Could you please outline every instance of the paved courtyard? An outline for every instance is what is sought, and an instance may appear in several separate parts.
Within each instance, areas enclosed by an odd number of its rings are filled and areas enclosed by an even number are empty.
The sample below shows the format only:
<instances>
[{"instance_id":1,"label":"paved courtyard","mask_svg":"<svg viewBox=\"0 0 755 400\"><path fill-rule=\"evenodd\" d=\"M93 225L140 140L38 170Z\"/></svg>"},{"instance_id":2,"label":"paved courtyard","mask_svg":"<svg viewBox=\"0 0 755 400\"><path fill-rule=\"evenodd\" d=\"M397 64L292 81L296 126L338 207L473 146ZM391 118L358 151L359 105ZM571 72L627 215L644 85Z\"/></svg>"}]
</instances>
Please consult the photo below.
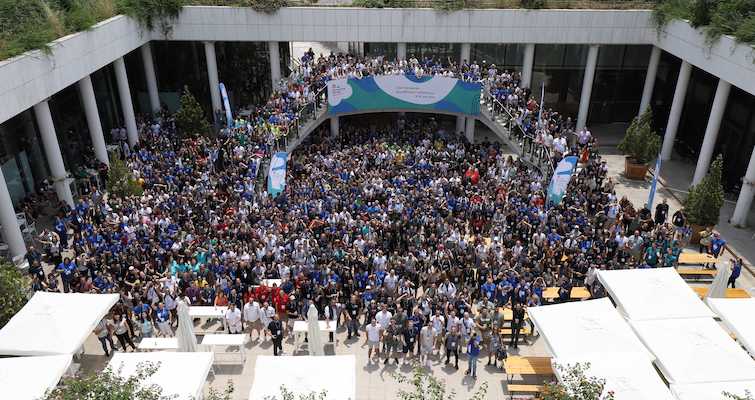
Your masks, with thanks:
<instances>
[{"instance_id":1,"label":"paved courtyard","mask_svg":"<svg viewBox=\"0 0 755 400\"><path fill-rule=\"evenodd\" d=\"M364 334L358 339L346 340L345 328L341 327L336 335L334 344L325 344L326 354L352 354L356 356L356 399L363 400L395 399L400 386L393 377L394 373L410 374L412 369L410 364L395 365L392 360L390 365L368 362ZM478 379L474 380L464 375L467 364L467 356L462 354L458 370L445 365L439 357L433 357L430 369L433 375L446 383L448 389L456 392L459 399L467 399L486 381L488 388L486 398L498 400L509 397L506 388L506 375L498 368L486 365L487 358L483 357L478 365ZM252 386L256 360L259 355L272 355L272 342L257 340L255 335L255 340L247 343L247 359L244 365L218 365L209 378L206 390L211 387L222 389L230 379L235 387L234 399L247 399ZM626 180L622 175L624 158L609 148L600 149L608 164L610 176L617 182L617 193L621 196L625 195L635 204L640 205L646 202L650 183ZM81 371L86 372L103 368L108 361L95 338L91 336L85 344L85 354L81 358ZM536 335L528 338L530 344L520 344L518 351L511 349L510 355L547 356L547 351L543 340ZM667 199L673 214L680 206L680 196L674 189L661 185L656 196L656 202ZM746 256L755 251L739 239L731 246L734 253ZM738 282L739 287L747 288L753 296L753 276L745 271ZM551 378L514 376L516 383L540 383ZM283 346L285 354L290 356L294 345L293 337L288 337ZM491 133L478 125L478 138L493 138ZM725 238L729 239L727 227L723 226ZM728 262L732 253L728 252L723 259ZM752 235L746 229L739 236ZM675 179L674 175L667 177L664 182ZM667 169L674 174L679 167ZM333 376L332 380L338 380L339 376ZM296 354L307 354L305 350ZM278 371L283 375L287 371Z\"/></svg>"}]
</instances>

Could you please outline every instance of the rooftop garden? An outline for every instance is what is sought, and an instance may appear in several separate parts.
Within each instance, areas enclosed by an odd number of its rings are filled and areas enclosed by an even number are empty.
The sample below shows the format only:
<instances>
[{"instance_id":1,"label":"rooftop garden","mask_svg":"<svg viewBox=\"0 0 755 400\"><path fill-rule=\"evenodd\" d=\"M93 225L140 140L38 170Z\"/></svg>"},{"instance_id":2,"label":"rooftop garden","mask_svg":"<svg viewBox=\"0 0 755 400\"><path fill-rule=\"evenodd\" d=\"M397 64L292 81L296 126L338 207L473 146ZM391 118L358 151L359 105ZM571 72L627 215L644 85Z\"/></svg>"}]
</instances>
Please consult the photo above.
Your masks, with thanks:
<instances>
[{"instance_id":1,"label":"rooftop garden","mask_svg":"<svg viewBox=\"0 0 755 400\"><path fill-rule=\"evenodd\" d=\"M654 11L654 20L660 28L670 21L676 19L687 20L694 27L702 30L705 34L709 44L713 44L723 35L731 35L739 42L755 46L755 0L660 0Z\"/></svg>"}]
</instances>

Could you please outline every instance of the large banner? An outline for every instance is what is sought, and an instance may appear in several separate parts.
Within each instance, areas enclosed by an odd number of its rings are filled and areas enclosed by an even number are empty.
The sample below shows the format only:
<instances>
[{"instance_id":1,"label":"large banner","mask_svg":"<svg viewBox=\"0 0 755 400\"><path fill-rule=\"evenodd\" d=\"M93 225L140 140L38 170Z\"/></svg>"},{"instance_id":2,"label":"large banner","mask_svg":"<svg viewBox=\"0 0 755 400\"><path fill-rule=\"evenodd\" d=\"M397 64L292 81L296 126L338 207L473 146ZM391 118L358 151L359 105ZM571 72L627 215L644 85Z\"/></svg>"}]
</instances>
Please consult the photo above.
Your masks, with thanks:
<instances>
[{"instance_id":1,"label":"large banner","mask_svg":"<svg viewBox=\"0 0 755 400\"><path fill-rule=\"evenodd\" d=\"M467 82L454 78L435 76L418 77L411 75L387 75L385 76L372 76L359 79L353 78L328 81L327 85L329 109L330 114L336 114L360 111L377 111L389 109L415 109L419 111L438 111L476 115L480 114L480 102L481 84L477 82Z\"/></svg>"},{"instance_id":2,"label":"large banner","mask_svg":"<svg viewBox=\"0 0 755 400\"><path fill-rule=\"evenodd\" d=\"M285 189L286 181L286 168L288 153L286 152L277 152L271 158L270 167L268 175L268 193L273 197L277 197Z\"/></svg>"},{"instance_id":3,"label":"large banner","mask_svg":"<svg viewBox=\"0 0 755 400\"><path fill-rule=\"evenodd\" d=\"M547 202L555 206L556 205L560 204L577 164L577 156L567 156L560 161L555 170L548 189Z\"/></svg>"},{"instance_id":4,"label":"large banner","mask_svg":"<svg viewBox=\"0 0 755 400\"><path fill-rule=\"evenodd\" d=\"M219 83L219 88L225 111L227 122L227 126L230 130L234 126L233 119L228 96L226 89L223 83Z\"/></svg>"}]
</instances>

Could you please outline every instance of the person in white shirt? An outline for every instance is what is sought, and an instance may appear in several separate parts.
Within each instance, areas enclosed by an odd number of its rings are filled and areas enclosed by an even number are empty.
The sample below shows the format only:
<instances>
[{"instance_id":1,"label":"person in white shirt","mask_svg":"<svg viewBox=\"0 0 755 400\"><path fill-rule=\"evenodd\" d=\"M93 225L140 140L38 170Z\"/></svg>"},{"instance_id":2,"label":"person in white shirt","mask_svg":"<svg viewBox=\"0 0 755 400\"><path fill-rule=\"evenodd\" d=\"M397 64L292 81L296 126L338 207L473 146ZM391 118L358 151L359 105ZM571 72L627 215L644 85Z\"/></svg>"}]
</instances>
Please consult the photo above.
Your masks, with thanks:
<instances>
[{"instance_id":1,"label":"person in white shirt","mask_svg":"<svg viewBox=\"0 0 755 400\"><path fill-rule=\"evenodd\" d=\"M454 298L456 293L456 288L455 284L451 282L447 277L446 280L439 286L438 290L439 294L445 296L450 299L450 298Z\"/></svg>"},{"instance_id":2,"label":"person in white shirt","mask_svg":"<svg viewBox=\"0 0 755 400\"><path fill-rule=\"evenodd\" d=\"M366 328L367 336L366 334L365 342L368 346L368 364L372 362L372 356L373 350L378 359L378 364L380 357L380 342L382 331L381 326L377 324L377 320L373 318L370 324Z\"/></svg>"},{"instance_id":3,"label":"person in white shirt","mask_svg":"<svg viewBox=\"0 0 755 400\"><path fill-rule=\"evenodd\" d=\"M441 315L440 310L436 310L435 315L431 319L431 323L434 335L436 339L436 346L439 350L443 342L443 331L445 323L445 319L443 315Z\"/></svg>"},{"instance_id":4,"label":"person in white shirt","mask_svg":"<svg viewBox=\"0 0 755 400\"><path fill-rule=\"evenodd\" d=\"M275 309L266 302L264 302L260 312L260 317L263 327L267 327L272 320L275 313ZM265 329L265 336L264 340L267 340L268 335L268 331Z\"/></svg>"},{"instance_id":5,"label":"person in white shirt","mask_svg":"<svg viewBox=\"0 0 755 400\"><path fill-rule=\"evenodd\" d=\"M240 310L236 308L235 303L230 303L229 308L225 313L225 317L228 328L231 334L236 334L241 333L242 329L242 315Z\"/></svg>"},{"instance_id":6,"label":"person in white shirt","mask_svg":"<svg viewBox=\"0 0 755 400\"><path fill-rule=\"evenodd\" d=\"M258 335L258 339L261 338L263 328L262 324L260 320L261 309L259 303L251 299L245 304L243 310L243 317L250 335L250 340L252 336L252 330L257 331Z\"/></svg>"},{"instance_id":7,"label":"person in white shirt","mask_svg":"<svg viewBox=\"0 0 755 400\"><path fill-rule=\"evenodd\" d=\"M424 361L424 366L429 366L429 355L433 352L435 339L435 334L434 330L429 321L425 325L420 331L420 338L419 343L420 349L420 353L419 360L421 364Z\"/></svg>"},{"instance_id":8,"label":"person in white shirt","mask_svg":"<svg viewBox=\"0 0 755 400\"><path fill-rule=\"evenodd\" d=\"M387 305L383 304L380 312L377 313L375 318L380 326L381 330L382 330L386 329L392 317L393 316L391 312L387 310Z\"/></svg>"}]
</instances>

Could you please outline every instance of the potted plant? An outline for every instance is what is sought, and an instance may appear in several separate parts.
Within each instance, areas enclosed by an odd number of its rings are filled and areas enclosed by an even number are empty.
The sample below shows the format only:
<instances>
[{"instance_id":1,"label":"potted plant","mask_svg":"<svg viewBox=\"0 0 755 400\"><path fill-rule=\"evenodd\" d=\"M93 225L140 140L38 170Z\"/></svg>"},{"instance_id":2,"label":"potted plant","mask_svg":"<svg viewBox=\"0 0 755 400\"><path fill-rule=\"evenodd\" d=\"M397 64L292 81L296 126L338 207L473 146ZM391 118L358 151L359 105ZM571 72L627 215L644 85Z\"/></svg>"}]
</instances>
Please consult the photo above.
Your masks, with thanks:
<instances>
[{"instance_id":1,"label":"potted plant","mask_svg":"<svg viewBox=\"0 0 755 400\"><path fill-rule=\"evenodd\" d=\"M618 149L627 156L625 159L625 175L630 179L643 180L648 170L648 165L658 154L661 144L661 138L652 130L652 113L649 109L639 116L634 118L626 132L622 142L618 145Z\"/></svg>"},{"instance_id":2,"label":"potted plant","mask_svg":"<svg viewBox=\"0 0 755 400\"><path fill-rule=\"evenodd\" d=\"M724 202L724 189L721 182L722 176L723 160L720 154L711 165L709 171L699 184L691 187L689 193L684 202L684 207L692 232L691 243L696 243L700 241L699 232L708 227L712 227L716 225L719 219L720 210Z\"/></svg>"}]
</instances>

